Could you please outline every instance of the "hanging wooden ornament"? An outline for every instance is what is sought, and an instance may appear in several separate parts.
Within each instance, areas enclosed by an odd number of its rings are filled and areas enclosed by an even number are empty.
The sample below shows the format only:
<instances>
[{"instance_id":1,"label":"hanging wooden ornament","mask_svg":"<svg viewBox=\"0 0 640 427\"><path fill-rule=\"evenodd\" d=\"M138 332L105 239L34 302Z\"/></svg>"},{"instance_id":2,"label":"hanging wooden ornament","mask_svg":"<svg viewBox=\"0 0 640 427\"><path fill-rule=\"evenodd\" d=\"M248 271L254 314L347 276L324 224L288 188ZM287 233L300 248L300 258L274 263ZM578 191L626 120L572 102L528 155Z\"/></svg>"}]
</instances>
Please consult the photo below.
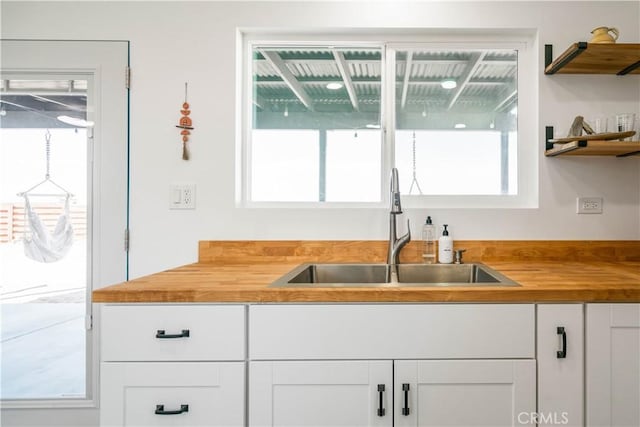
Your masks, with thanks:
<instances>
[{"instance_id":1,"label":"hanging wooden ornament","mask_svg":"<svg viewBox=\"0 0 640 427\"><path fill-rule=\"evenodd\" d=\"M190 105L187 101L187 93L188 83L185 82L185 95L184 102L180 111L182 115L179 121L179 125L176 125L176 127L181 129L182 141L182 160L189 160L189 155L186 144L189 139L190 131L194 129L192 126L192 121L189 115L191 111L189 109Z\"/></svg>"}]
</instances>

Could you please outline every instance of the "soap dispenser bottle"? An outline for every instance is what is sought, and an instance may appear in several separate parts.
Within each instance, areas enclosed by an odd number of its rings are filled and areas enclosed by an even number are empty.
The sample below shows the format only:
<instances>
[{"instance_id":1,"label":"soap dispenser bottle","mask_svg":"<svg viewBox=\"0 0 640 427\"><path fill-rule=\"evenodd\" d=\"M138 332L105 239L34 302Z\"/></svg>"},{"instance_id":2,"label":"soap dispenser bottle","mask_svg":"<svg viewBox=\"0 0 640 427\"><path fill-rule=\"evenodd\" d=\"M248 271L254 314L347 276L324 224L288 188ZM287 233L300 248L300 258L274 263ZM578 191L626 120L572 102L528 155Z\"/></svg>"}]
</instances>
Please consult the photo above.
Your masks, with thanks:
<instances>
[{"instance_id":1,"label":"soap dispenser bottle","mask_svg":"<svg viewBox=\"0 0 640 427\"><path fill-rule=\"evenodd\" d=\"M444 229L442 235L439 239L439 245L438 259L439 263L447 264L451 264L453 261L453 240L449 235L449 231L447 230L448 224L443 224Z\"/></svg>"},{"instance_id":2,"label":"soap dispenser bottle","mask_svg":"<svg viewBox=\"0 0 640 427\"><path fill-rule=\"evenodd\" d=\"M427 264L432 264L436 262L436 228L433 224L430 216L428 216L422 230L423 249L422 256L423 262Z\"/></svg>"}]
</instances>

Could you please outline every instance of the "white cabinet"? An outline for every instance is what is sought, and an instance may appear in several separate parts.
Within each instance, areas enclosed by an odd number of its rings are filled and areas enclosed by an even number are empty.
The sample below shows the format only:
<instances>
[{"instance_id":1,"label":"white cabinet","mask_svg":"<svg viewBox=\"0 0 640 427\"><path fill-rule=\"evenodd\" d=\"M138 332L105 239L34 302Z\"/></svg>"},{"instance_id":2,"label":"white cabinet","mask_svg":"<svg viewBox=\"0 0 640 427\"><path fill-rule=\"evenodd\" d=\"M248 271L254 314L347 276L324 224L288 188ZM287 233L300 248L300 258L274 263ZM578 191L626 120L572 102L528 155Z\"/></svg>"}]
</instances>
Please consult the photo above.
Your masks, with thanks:
<instances>
[{"instance_id":1,"label":"white cabinet","mask_svg":"<svg viewBox=\"0 0 640 427\"><path fill-rule=\"evenodd\" d=\"M102 306L100 394L100 426L243 426L245 421L245 307L241 305L151 304L111 304Z\"/></svg>"},{"instance_id":2,"label":"white cabinet","mask_svg":"<svg viewBox=\"0 0 640 427\"><path fill-rule=\"evenodd\" d=\"M591 427L612 426L640 426L640 304L588 304L586 308L586 425Z\"/></svg>"},{"instance_id":3,"label":"white cabinet","mask_svg":"<svg viewBox=\"0 0 640 427\"><path fill-rule=\"evenodd\" d=\"M417 361L270 361L251 362L249 373L249 425L253 427L276 426L466 426L506 426L531 425L535 411L536 366L534 360L421 360Z\"/></svg>"},{"instance_id":4,"label":"white cabinet","mask_svg":"<svg viewBox=\"0 0 640 427\"><path fill-rule=\"evenodd\" d=\"M584 391L584 312L584 304L538 304L537 309L537 351L538 373L538 416L541 425L558 424L569 426L584 426L584 405L583 401Z\"/></svg>"},{"instance_id":5,"label":"white cabinet","mask_svg":"<svg viewBox=\"0 0 640 427\"><path fill-rule=\"evenodd\" d=\"M393 373L391 361L263 361L250 363L249 374L249 425L253 427L262 426L321 426L325 427L338 426L393 426L392 398Z\"/></svg>"},{"instance_id":6,"label":"white cabinet","mask_svg":"<svg viewBox=\"0 0 640 427\"><path fill-rule=\"evenodd\" d=\"M244 421L244 362L194 363L119 363L106 363L102 364L101 399L101 426L242 426Z\"/></svg>"},{"instance_id":7,"label":"white cabinet","mask_svg":"<svg viewBox=\"0 0 640 427\"><path fill-rule=\"evenodd\" d=\"M249 426L455 426L470 425L501 426L534 425L536 406L535 310L534 304L421 304L301 305L278 305L250 306L249 327Z\"/></svg>"},{"instance_id":8,"label":"white cabinet","mask_svg":"<svg viewBox=\"0 0 640 427\"><path fill-rule=\"evenodd\" d=\"M253 360L314 359L394 359L535 358L535 306L531 304L327 304L295 304L281 305L271 304L250 306L249 315L249 358Z\"/></svg>"},{"instance_id":9,"label":"white cabinet","mask_svg":"<svg viewBox=\"0 0 640 427\"><path fill-rule=\"evenodd\" d=\"M155 305L132 304L128 305L106 305L102 307L103 326L101 335L102 349L102 361L188 361L211 360L242 360L245 356L245 308L240 305L219 306L211 305Z\"/></svg>"},{"instance_id":10,"label":"white cabinet","mask_svg":"<svg viewBox=\"0 0 640 427\"><path fill-rule=\"evenodd\" d=\"M422 360L418 361L395 361L394 380L394 401L395 426L510 426L533 425L532 415L535 411L536 401L535 391L536 383L536 371L535 360Z\"/></svg>"}]
</instances>

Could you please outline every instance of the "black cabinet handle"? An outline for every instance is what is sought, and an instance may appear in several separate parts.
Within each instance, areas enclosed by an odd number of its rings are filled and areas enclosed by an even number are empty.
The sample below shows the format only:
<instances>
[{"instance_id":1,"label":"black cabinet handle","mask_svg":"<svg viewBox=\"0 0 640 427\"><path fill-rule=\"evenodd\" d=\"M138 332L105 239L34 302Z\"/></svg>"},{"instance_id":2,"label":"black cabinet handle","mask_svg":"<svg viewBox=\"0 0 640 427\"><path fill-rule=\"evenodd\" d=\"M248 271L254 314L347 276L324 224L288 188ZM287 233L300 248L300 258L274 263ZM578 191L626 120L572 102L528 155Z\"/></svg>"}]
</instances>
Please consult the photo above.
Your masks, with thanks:
<instances>
[{"instance_id":1,"label":"black cabinet handle","mask_svg":"<svg viewBox=\"0 0 640 427\"><path fill-rule=\"evenodd\" d=\"M562 358L566 358L567 350L567 338L566 334L565 329L564 327L557 327L557 334L562 336L562 350L558 350L557 353L557 358L561 359Z\"/></svg>"},{"instance_id":2,"label":"black cabinet handle","mask_svg":"<svg viewBox=\"0 0 640 427\"><path fill-rule=\"evenodd\" d=\"M176 415L184 413L189 411L189 405L188 405L182 404L184 405L180 405L180 409L178 410L164 410L164 405L156 405L155 414L160 415Z\"/></svg>"},{"instance_id":3,"label":"black cabinet handle","mask_svg":"<svg viewBox=\"0 0 640 427\"><path fill-rule=\"evenodd\" d=\"M404 383L403 385L402 383L402 389L404 393L404 405L402 409L402 415L407 417L410 413L409 402L408 403L409 398L409 394L410 386L408 383Z\"/></svg>"},{"instance_id":4,"label":"black cabinet handle","mask_svg":"<svg viewBox=\"0 0 640 427\"><path fill-rule=\"evenodd\" d=\"M383 403L383 396L385 389L385 385L383 384L378 384L377 388L379 395L379 404L377 412L377 415L380 417L384 416L386 411L385 410Z\"/></svg>"},{"instance_id":5,"label":"black cabinet handle","mask_svg":"<svg viewBox=\"0 0 640 427\"><path fill-rule=\"evenodd\" d=\"M189 337L190 333L189 329L183 329L180 334L167 334L166 335L165 330L157 330L156 336L154 337L161 339L169 339L178 338Z\"/></svg>"}]
</instances>

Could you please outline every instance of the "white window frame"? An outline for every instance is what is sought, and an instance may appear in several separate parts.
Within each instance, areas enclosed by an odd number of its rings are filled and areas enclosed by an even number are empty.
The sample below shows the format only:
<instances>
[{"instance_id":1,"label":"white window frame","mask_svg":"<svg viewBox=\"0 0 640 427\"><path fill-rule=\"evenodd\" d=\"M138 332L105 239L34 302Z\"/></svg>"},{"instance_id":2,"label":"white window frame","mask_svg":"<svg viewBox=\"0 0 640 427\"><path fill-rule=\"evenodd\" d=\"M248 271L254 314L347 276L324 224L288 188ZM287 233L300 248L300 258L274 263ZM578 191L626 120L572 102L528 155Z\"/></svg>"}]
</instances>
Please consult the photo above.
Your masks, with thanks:
<instances>
[{"instance_id":1,"label":"white window frame","mask_svg":"<svg viewBox=\"0 0 640 427\"><path fill-rule=\"evenodd\" d=\"M395 85L386 83L395 72L395 57L397 50L418 49L512 49L518 51L517 68L518 109L517 124L517 194L483 195L402 195L404 208L484 208L529 209L538 207L538 102L537 43L535 32L520 29L506 30L477 29L473 30L452 29L448 30L392 30L384 29L377 31L369 30L358 33L337 34L328 30L324 33L274 33L239 31L238 44L237 68L241 77L237 86L236 135L236 206L250 208L386 208L388 204L388 178L394 161L395 143ZM382 173L380 181L381 201L372 203L360 202L257 202L249 199L251 187L250 139L253 109L250 101L252 93L252 52L255 45L280 46L332 46L377 47L382 49L381 82Z\"/></svg>"}]
</instances>

